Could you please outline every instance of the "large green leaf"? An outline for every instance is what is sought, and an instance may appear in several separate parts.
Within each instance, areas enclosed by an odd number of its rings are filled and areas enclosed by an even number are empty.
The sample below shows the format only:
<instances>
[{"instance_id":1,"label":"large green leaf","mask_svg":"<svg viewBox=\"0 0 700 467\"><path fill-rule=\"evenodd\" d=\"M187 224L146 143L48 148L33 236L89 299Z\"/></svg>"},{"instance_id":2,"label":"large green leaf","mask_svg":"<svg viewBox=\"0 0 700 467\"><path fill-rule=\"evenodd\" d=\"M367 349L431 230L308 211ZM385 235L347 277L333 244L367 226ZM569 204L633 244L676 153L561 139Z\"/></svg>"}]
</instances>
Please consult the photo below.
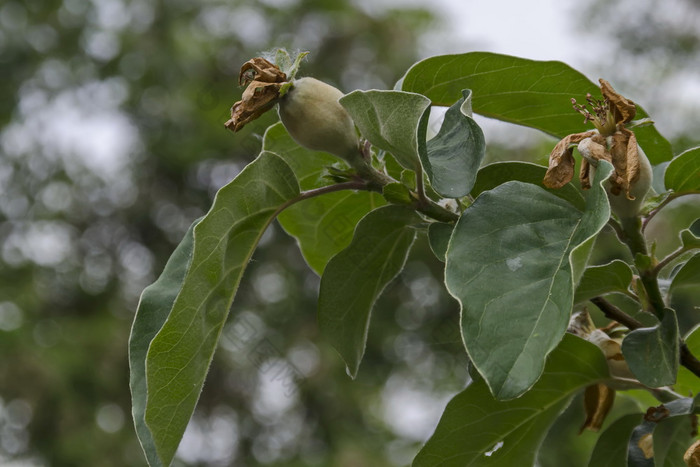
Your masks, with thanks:
<instances>
[{"instance_id":1,"label":"large green leaf","mask_svg":"<svg viewBox=\"0 0 700 467\"><path fill-rule=\"evenodd\" d=\"M535 455L550 426L577 391L586 386L608 377L607 363L601 351L594 345L580 338L567 334L556 349L551 353L540 381L528 392L519 398L507 401L496 400L483 380L474 382L449 402L435 431L413 462L413 467L442 466L519 466L534 465Z\"/></svg>"},{"instance_id":2,"label":"large green leaf","mask_svg":"<svg viewBox=\"0 0 700 467\"><path fill-rule=\"evenodd\" d=\"M669 164L665 171L664 180L666 188L679 193L688 192L700 192L700 146L686 151L674 158Z\"/></svg>"},{"instance_id":3,"label":"large green leaf","mask_svg":"<svg viewBox=\"0 0 700 467\"><path fill-rule=\"evenodd\" d=\"M574 277L581 271L575 272L572 258L580 246L590 246L589 240L608 222L610 212L607 196L601 185L611 171L611 165L603 162L599 166L593 188L588 192L586 209L582 212L567 202L531 184L513 181L481 194L472 206L464 212L456 226L448 247L445 276L448 290L462 304L461 320L464 343L472 362L485 379L495 397L505 399L516 397L529 389L537 380L543 369L546 356L557 346L567 327L573 302ZM580 259L575 264L578 269L583 265Z\"/></svg>"},{"instance_id":4,"label":"large green leaf","mask_svg":"<svg viewBox=\"0 0 700 467\"><path fill-rule=\"evenodd\" d=\"M189 267L193 249L193 229L198 221L195 221L169 259L160 277L151 285L144 290L141 296L132 328L129 343L130 386L132 398L132 411L137 435L150 466L162 465L157 455L153 438L144 418L147 400L146 357L149 345L153 338L162 327L171 311L174 302L182 286L183 281Z\"/></svg>"},{"instance_id":5,"label":"large green leaf","mask_svg":"<svg viewBox=\"0 0 700 467\"><path fill-rule=\"evenodd\" d=\"M170 464L198 399L223 326L242 275L264 230L280 211L299 195L299 187L293 172L283 160L271 153L263 153L231 182L219 191L212 207L205 217L195 226L193 234L194 244L190 266L183 278L180 269L170 283L171 290L160 298L143 304L136 319L146 319L154 313L149 307L160 307L162 311L155 313L161 316L172 297L173 288L180 288L167 319L151 342L146 358L146 375L147 397L145 412L145 422L151 433L152 443L144 443L144 447L152 447L163 466ZM150 460L155 454L151 452L146 455Z\"/></svg>"},{"instance_id":6,"label":"large green leaf","mask_svg":"<svg viewBox=\"0 0 700 467\"><path fill-rule=\"evenodd\" d=\"M420 164L419 153L419 145L423 144L427 127L430 103L429 99L419 94L396 91L381 91L377 90L363 91L358 90L350 93L340 99L340 103L349 113L363 136L375 146L391 153L404 168L416 171Z\"/></svg>"},{"instance_id":7,"label":"large green leaf","mask_svg":"<svg viewBox=\"0 0 700 467\"><path fill-rule=\"evenodd\" d=\"M627 293L633 277L633 273L628 264L620 260L615 260L607 264L598 266L593 266L586 268L575 293L574 302L577 303L602 295L614 292Z\"/></svg>"},{"instance_id":8,"label":"large green leaf","mask_svg":"<svg viewBox=\"0 0 700 467\"><path fill-rule=\"evenodd\" d=\"M348 372L353 378L356 374L364 352L372 307L384 288L403 268L408 253L416 235L415 225L422 221L414 210L401 206L389 205L368 213L358 224L352 241L349 246L331 259L326 268L321 279L319 298L318 320L321 331L328 337L347 365Z\"/></svg>"},{"instance_id":9,"label":"large green leaf","mask_svg":"<svg viewBox=\"0 0 700 467\"><path fill-rule=\"evenodd\" d=\"M550 189L545 187L542 182L547 169L546 167L526 162L508 161L510 162L498 162L487 165L481 168L477 174L477 178L471 193L475 198L484 191L490 190L508 181L516 180L528 183L534 184L559 197L568 201L578 208L585 209L585 201L579 190L572 184L566 184L560 189Z\"/></svg>"},{"instance_id":10,"label":"large green leaf","mask_svg":"<svg viewBox=\"0 0 700 467\"><path fill-rule=\"evenodd\" d=\"M279 215L278 220L285 231L296 239L305 260L319 276L330 259L350 243L355 226L364 215L379 206L386 204L382 196L373 192L349 191L330 193L305 200L291 206ZM308 190L328 185L332 181L323 177L327 167L338 163L339 159L326 153L308 150L298 145L290 136L282 124L278 123L268 128L263 139L263 149L277 154L288 163L294 172L303 190Z\"/></svg>"},{"instance_id":11,"label":"large green leaf","mask_svg":"<svg viewBox=\"0 0 700 467\"><path fill-rule=\"evenodd\" d=\"M629 333L622 342L622 352L630 369L640 382L650 387L658 387L675 384L679 361L679 337L678 324L675 312L670 309L666 309L662 321L656 326L649 328L639 328Z\"/></svg>"},{"instance_id":12,"label":"large green leaf","mask_svg":"<svg viewBox=\"0 0 700 467\"><path fill-rule=\"evenodd\" d=\"M694 412L694 401L690 398L683 398L669 402L657 407L649 409L645 416L644 421L633 430L628 446L627 465L631 467L655 467L655 450L660 448L654 435L657 426L667 423L679 417L685 419L687 433L693 432L694 428L691 423L691 418L686 416ZM673 463L669 465L682 465L682 458L678 459L667 459ZM666 447L663 451L664 456L676 450ZM666 436L663 438L669 443L673 441Z\"/></svg>"},{"instance_id":13,"label":"large green leaf","mask_svg":"<svg viewBox=\"0 0 700 467\"><path fill-rule=\"evenodd\" d=\"M587 130L580 115L571 108L571 99L575 98L580 102L585 102L586 94L600 96L600 88L579 72L564 63L556 61L538 61L487 52L472 52L458 55L445 55L428 58L413 65L402 79L402 90L422 94L431 99L434 105L450 106L460 98L463 89L470 89L474 91L473 106L474 112L490 117L538 129L559 138ZM671 146L653 126L635 128L636 137L653 165L672 158ZM648 115L638 105L636 118L644 118Z\"/></svg>"},{"instance_id":14,"label":"large green leaf","mask_svg":"<svg viewBox=\"0 0 700 467\"><path fill-rule=\"evenodd\" d=\"M458 198L468 195L475 181L477 172L485 153L485 142L482 130L471 117L471 90L465 90L462 97L447 110L441 127L437 135L427 142L427 151L419 151L423 167L430 180L432 188L443 197Z\"/></svg>"},{"instance_id":15,"label":"large green leaf","mask_svg":"<svg viewBox=\"0 0 700 467\"><path fill-rule=\"evenodd\" d=\"M642 414L630 414L621 417L610 425L599 437L588 464L591 467L619 467L627 465L627 447L633 431L636 426L642 421Z\"/></svg>"}]
</instances>

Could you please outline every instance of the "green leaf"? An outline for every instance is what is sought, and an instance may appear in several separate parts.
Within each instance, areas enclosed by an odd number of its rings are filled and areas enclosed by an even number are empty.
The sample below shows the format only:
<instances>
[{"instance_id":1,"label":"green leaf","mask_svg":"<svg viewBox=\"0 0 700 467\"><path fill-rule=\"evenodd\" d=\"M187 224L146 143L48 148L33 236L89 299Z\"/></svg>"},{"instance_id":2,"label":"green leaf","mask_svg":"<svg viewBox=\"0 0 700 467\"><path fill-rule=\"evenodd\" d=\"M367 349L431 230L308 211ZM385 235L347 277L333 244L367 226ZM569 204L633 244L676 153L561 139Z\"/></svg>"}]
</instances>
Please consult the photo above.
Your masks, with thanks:
<instances>
[{"instance_id":1,"label":"green leaf","mask_svg":"<svg viewBox=\"0 0 700 467\"><path fill-rule=\"evenodd\" d=\"M451 224L441 223L436 223L429 224L428 233L429 245L434 254L440 261L445 262L446 258L445 258L449 242L450 239L455 226Z\"/></svg>"},{"instance_id":2,"label":"green leaf","mask_svg":"<svg viewBox=\"0 0 700 467\"><path fill-rule=\"evenodd\" d=\"M700 249L700 237L696 236L691 229L685 229L680 232L680 236L681 242L683 247L688 250L695 249Z\"/></svg>"},{"instance_id":3,"label":"green leaf","mask_svg":"<svg viewBox=\"0 0 700 467\"><path fill-rule=\"evenodd\" d=\"M367 213L387 203L378 193L343 191L323 195L302 201L291 206L280 213L278 220L286 232L296 238L303 256L308 265L320 276L331 258L350 244L355 226Z\"/></svg>"},{"instance_id":4,"label":"green leaf","mask_svg":"<svg viewBox=\"0 0 700 467\"><path fill-rule=\"evenodd\" d=\"M519 396L534 384L543 370L545 358L559 342L567 327L573 302L574 276L579 273L572 268L571 256L607 223L610 213L607 196L601 184L611 172L611 165L604 162L599 165L593 187L589 190L586 210L581 212L565 201L531 184L514 181L508 182L480 195L471 207L464 212L456 226L448 247L445 277L448 290L462 304L461 320L464 343L471 360L498 399L507 399Z\"/></svg>"},{"instance_id":5,"label":"green leaf","mask_svg":"<svg viewBox=\"0 0 700 467\"><path fill-rule=\"evenodd\" d=\"M137 435L150 466L162 466L158 457L153 438L144 418L147 400L146 359L148 348L153 338L163 326L171 310L189 268L193 249L193 228L200 220L196 220L190 227L182 240L169 259L160 277L143 291L139 303L131 331L129 342L130 387L132 398L132 411Z\"/></svg>"},{"instance_id":6,"label":"green leaf","mask_svg":"<svg viewBox=\"0 0 700 467\"><path fill-rule=\"evenodd\" d=\"M231 182L219 191L212 207L205 217L194 227L194 246L191 262L167 319L150 344L146 359L146 381L148 392L144 421L150 430L157 455L163 465L170 464L198 399L232 301L243 273L263 232L279 212L299 195L299 187L292 171L282 159L272 153L263 153ZM150 315L149 310L143 310L144 315ZM161 302L159 306L167 307L167 303Z\"/></svg>"},{"instance_id":7,"label":"green leaf","mask_svg":"<svg viewBox=\"0 0 700 467\"><path fill-rule=\"evenodd\" d=\"M450 106L460 98L463 89L471 89L474 93L472 104L474 112L501 120L538 129L559 138L591 129L583 124L580 114L571 108L571 99L575 98L580 102L585 102L586 94L601 96L599 87L579 72L564 63L556 61L537 61L487 52L471 52L457 55L445 55L428 58L413 65L402 79L402 90L422 94L431 99L434 105ZM667 140L661 136L653 125L634 128L638 141L653 165L672 158L671 146ZM637 118L647 118L647 114L637 105Z\"/></svg>"},{"instance_id":8,"label":"green leaf","mask_svg":"<svg viewBox=\"0 0 700 467\"><path fill-rule=\"evenodd\" d=\"M483 380L474 382L449 402L434 433L414 460L413 467L439 466L443 467L482 466L519 466L534 465L535 455L550 426L568 403L571 397L581 388L608 377L607 363L601 351L594 345L573 335L567 334L556 349L550 354L543 374L540 380L530 391L519 398L507 401L499 401L493 398Z\"/></svg>"},{"instance_id":9,"label":"green leaf","mask_svg":"<svg viewBox=\"0 0 700 467\"><path fill-rule=\"evenodd\" d=\"M575 291L574 303L579 303L595 297L614 292L627 293L633 277L633 272L626 262L619 260L615 260L607 264L585 268L581 281Z\"/></svg>"},{"instance_id":10,"label":"green leaf","mask_svg":"<svg viewBox=\"0 0 700 467\"><path fill-rule=\"evenodd\" d=\"M667 188L679 193L692 192L700 192L700 146L686 151L674 158L669 164L665 172L664 181Z\"/></svg>"},{"instance_id":11,"label":"green leaf","mask_svg":"<svg viewBox=\"0 0 700 467\"><path fill-rule=\"evenodd\" d=\"M676 383L674 386L674 390L678 393L684 396L697 395L700 393L700 381L696 375L683 366L680 366ZM691 354L697 357L700 353L700 326L692 330L684 339L686 345Z\"/></svg>"},{"instance_id":12,"label":"green leaf","mask_svg":"<svg viewBox=\"0 0 700 467\"><path fill-rule=\"evenodd\" d=\"M630 369L640 382L650 387L658 387L675 384L678 369L679 357L679 335L677 319L674 310L666 309L662 321L656 326L649 328L639 328L629 333L622 342L622 352Z\"/></svg>"},{"instance_id":13,"label":"green leaf","mask_svg":"<svg viewBox=\"0 0 700 467\"><path fill-rule=\"evenodd\" d=\"M403 184L398 182L396 183L390 183L384 186L382 192L383 196L385 200L392 204L407 205L411 205L414 199L411 194L410 190Z\"/></svg>"},{"instance_id":14,"label":"green leaf","mask_svg":"<svg viewBox=\"0 0 700 467\"><path fill-rule=\"evenodd\" d=\"M628 461L627 465L630 467L655 467L655 462L654 455L655 451L650 447L658 448L657 443L653 436L651 444L649 441L658 425L666 423L676 417L686 418L688 432L692 432L691 419L686 416L694 412L694 401L690 398L682 398L663 404L658 407L650 409L644 417L644 421L633 430L628 446ZM677 459L672 465L682 465L682 459Z\"/></svg>"},{"instance_id":15,"label":"green leaf","mask_svg":"<svg viewBox=\"0 0 700 467\"><path fill-rule=\"evenodd\" d=\"M683 265L674 276L669 289L669 293L672 293L674 289L687 285L696 284L700 283L700 253L696 253L686 262Z\"/></svg>"},{"instance_id":16,"label":"green leaf","mask_svg":"<svg viewBox=\"0 0 700 467\"><path fill-rule=\"evenodd\" d=\"M291 137L282 123L279 122L267 128L263 138L263 151L275 153L287 163L294 173L302 190L308 190L331 184L330 180L323 178L326 167L339 163L340 159L328 153L309 150L298 145Z\"/></svg>"},{"instance_id":17,"label":"green leaf","mask_svg":"<svg viewBox=\"0 0 700 467\"><path fill-rule=\"evenodd\" d=\"M416 235L415 225L421 222L420 218L412 209L401 206L390 205L375 210L366 215L357 226L353 239L349 246L331 259L326 268L321 279L319 298L318 320L320 329L331 342L344 360L348 368L348 372L354 379L364 352L372 307L384 288L403 268L408 253Z\"/></svg>"},{"instance_id":18,"label":"green leaf","mask_svg":"<svg viewBox=\"0 0 700 467\"><path fill-rule=\"evenodd\" d=\"M630 414L621 417L610 425L599 437L588 464L591 467L618 467L627 465L627 447L633 431L636 426L642 421L643 414Z\"/></svg>"},{"instance_id":19,"label":"green leaf","mask_svg":"<svg viewBox=\"0 0 700 467\"><path fill-rule=\"evenodd\" d=\"M340 103L349 113L363 136L375 146L391 153L400 164L406 169L415 170L419 167L419 145L424 143L429 114L430 100L419 94L396 91L381 91L377 90L363 91L358 90L350 93L340 99Z\"/></svg>"},{"instance_id":20,"label":"green leaf","mask_svg":"<svg viewBox=\"0 0 700 467\"><path fill-rule=\"evenodd\" d=\"M585 201L580 191L572 184L566 184L560 189L548 189L541 183L548 168L528 162L498 162L488 165L480 169L471 194L475 198L484 191L490 190L508 181L516 180L536 185L557 196L568 201L576 207L581 210L585 208Z\"/></svg>"},{"instance_id":21,"label":"green leaf","mask_svg":"<svg viewBox=\"0 0 700 467\"><path fill-rule=\"evenodd\" d=\"M370 211L386 203L380 194L361 191L344 191L327 194L302 201L291 206L281 213L278 218L280 224L286 232L296 238L303 256L308 265L320 276L328 261L350 243L354 229L360 219ZM338 158L326 153L308 150L295 143L282 124L278 123L268 128L263 139L263 148L278 155L290 165L300 183L301 189L308 190L328 185L331 181L323 177L327 167L338 163Z\"/></svg>"},{"instance_id":22,"label":"green leaf","mask_svg":"<svg viewBox=\"0 0 700 467\"><path fill-rule=\"evenodd\" d=\"M462 97L447 110L441 127L437 135L427 142L427 151L420 151L422 164L434 190L442 196L452 198L459 198L467 195L471 190L475 180L478 169L485 154L485 140L482 130L471 117L471 90L465 90Z\"/></svg>"}]
</instances>

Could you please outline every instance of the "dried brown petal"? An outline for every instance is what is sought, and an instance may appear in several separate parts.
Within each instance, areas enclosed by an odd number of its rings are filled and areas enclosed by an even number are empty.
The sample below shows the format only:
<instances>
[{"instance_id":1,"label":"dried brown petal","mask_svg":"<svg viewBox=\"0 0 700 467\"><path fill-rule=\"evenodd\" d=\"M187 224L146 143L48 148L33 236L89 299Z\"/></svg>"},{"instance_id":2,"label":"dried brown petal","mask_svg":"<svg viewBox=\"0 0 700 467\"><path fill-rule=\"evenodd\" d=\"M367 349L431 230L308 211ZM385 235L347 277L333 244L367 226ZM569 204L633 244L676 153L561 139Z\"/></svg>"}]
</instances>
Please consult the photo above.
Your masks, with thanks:
<instances>
[{"instance_id":1,"label":"dried brown petal","mask_svg":"<svg viewBox=\"0 0 700 467\"><path fill-rule=\"evenodd\" d=\"M621 126L616 133L612 136L612 143L610 151L612 158L612 163L615 169L615 176L611 178L611 194L617 195L624 191L626 197L631 200L636 199L630 193L631 185L639 178L640 170L640 165L637 141L633 132Z\"/></svg>"},{"instance_id":2,"label":"dried brown petal","mask_svg":"<svg viewBox=\"0 0 700 467\"><path fill-rule=\"evenodd\" d=\"M549 160L549 166L542 183L548 188L560 188L573 179L575 162L570 145L578 143L584 139L592 136L596 132L591 131L587 132L569 135L560 141L551 152Z\"/></svg>"},{"instance_id":3,"label":"dried brown petal","mask_svg":"<svg viewBox=\"0 0 700 467\"><path fill-rule=\"evenodd\" d=\"M286 75L276 65L261 57L256 57L243 64L240 71L239 78L239 84L244 85L252 81L256 81L266 83L281 83L287 81Z\"/></svg>"},{"instance_id":4,"label":"dried brown petal","mask_svg":"<svg viewBox=\"0 0 700 467\"><path fill-rule=\"evenodd\" d=\"M697 440L691 445L685 453L683 458L685 462L688 467L700 467L700 440Z\"/></svg>"},{"instance_id":5,"label":"dried brown petal","mask_svg":"<svg viewBox=\"0 0 700 467\"><path fill-rule=\"evenodd\" d=\"M231 119L225 123L225 127L235 132L241 129L248 123L256 119L273 107L279 98L281 83L267 83L256 81L252 81L243 93L242 100L235 103L231 109Z\"/></svg>"},{"instance_id":6,"label":"dried brown petal","mask_svg":"<svg viewBox=\"0 0 700 467\"><path fill-rule=\"evenodd\" d=\"M615 398L615 390L603 384L598 384L589 386L585 389L584 400L584 407L586 415L586 419L579 432L581 434L584 430L588 430L596 432L599 431L613 405Z\"/></svg>"},{"instance_id":7,"label":"dried brown petal","mask_svg":"<svg viewBox=\"0 0 700 467\"><path fill-rule=\"evenodd\" d=\"M600 79L601 91L604 97L610 104L610 109L613 113L617 124L624 124L629 122L636 116L636 106L634 102L618 94L612 87L609 82L603 79Z\"/></svg>"}]
</instances>

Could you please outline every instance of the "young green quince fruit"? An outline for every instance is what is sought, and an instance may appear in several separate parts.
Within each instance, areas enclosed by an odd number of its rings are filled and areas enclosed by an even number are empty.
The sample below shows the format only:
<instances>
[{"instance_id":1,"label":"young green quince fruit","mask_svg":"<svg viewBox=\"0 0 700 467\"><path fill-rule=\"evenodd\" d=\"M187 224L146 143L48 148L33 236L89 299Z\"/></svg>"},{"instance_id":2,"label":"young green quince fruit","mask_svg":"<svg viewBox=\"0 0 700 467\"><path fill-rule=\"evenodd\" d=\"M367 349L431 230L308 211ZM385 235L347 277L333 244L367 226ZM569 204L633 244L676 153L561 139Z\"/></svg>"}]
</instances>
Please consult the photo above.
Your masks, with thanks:
<instances>
[{"instance_id":1,"label":"young green quince fruit","mask_svg":"<svg viewBox=\"0 0 700 467\"><path fill-rule=\"evenodd\" d=\"M319 80L309 77L304 77L293 81L293 87L279 100L279 114L282 122L293 139L302 146L308 149L327 152L342 158L353 164L360 157L359 140L353 121L345 109L340 105L339 99L345 95L336 88Z\"/></svg>"}]
</instances>

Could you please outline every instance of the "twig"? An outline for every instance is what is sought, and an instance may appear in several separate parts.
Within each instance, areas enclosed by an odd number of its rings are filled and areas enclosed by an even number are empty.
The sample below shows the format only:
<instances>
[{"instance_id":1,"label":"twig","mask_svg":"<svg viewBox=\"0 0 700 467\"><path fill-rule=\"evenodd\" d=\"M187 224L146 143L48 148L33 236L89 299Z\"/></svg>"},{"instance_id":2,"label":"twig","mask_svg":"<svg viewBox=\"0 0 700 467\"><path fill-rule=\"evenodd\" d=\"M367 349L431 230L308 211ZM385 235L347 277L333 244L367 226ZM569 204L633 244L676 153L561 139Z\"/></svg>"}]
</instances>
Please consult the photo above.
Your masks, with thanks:
<instances>
[{"instance_id":1,"label":"twig","mask_svg":"<svg viewBox=\"0 0 700 467\"><path fill-rule=\"evenodd\" d=\"M652 270L652 274L657 276L663 268L675 259L686 252L689 251L687 247L681 246L676 250L657 263Z\"/></svg>"},{"instance_id":2,"label":"twig","mask_svg":"<svg viewBox=\"0 0 700 467\"><path fill-rule=\"evenodd\" d=\"M610 319L618 322L624 325L631 330L643 327L643 324L627 314L619 308L602 297L595 297L589 300L594 304Z\"/></svg>"}]
</instances>

